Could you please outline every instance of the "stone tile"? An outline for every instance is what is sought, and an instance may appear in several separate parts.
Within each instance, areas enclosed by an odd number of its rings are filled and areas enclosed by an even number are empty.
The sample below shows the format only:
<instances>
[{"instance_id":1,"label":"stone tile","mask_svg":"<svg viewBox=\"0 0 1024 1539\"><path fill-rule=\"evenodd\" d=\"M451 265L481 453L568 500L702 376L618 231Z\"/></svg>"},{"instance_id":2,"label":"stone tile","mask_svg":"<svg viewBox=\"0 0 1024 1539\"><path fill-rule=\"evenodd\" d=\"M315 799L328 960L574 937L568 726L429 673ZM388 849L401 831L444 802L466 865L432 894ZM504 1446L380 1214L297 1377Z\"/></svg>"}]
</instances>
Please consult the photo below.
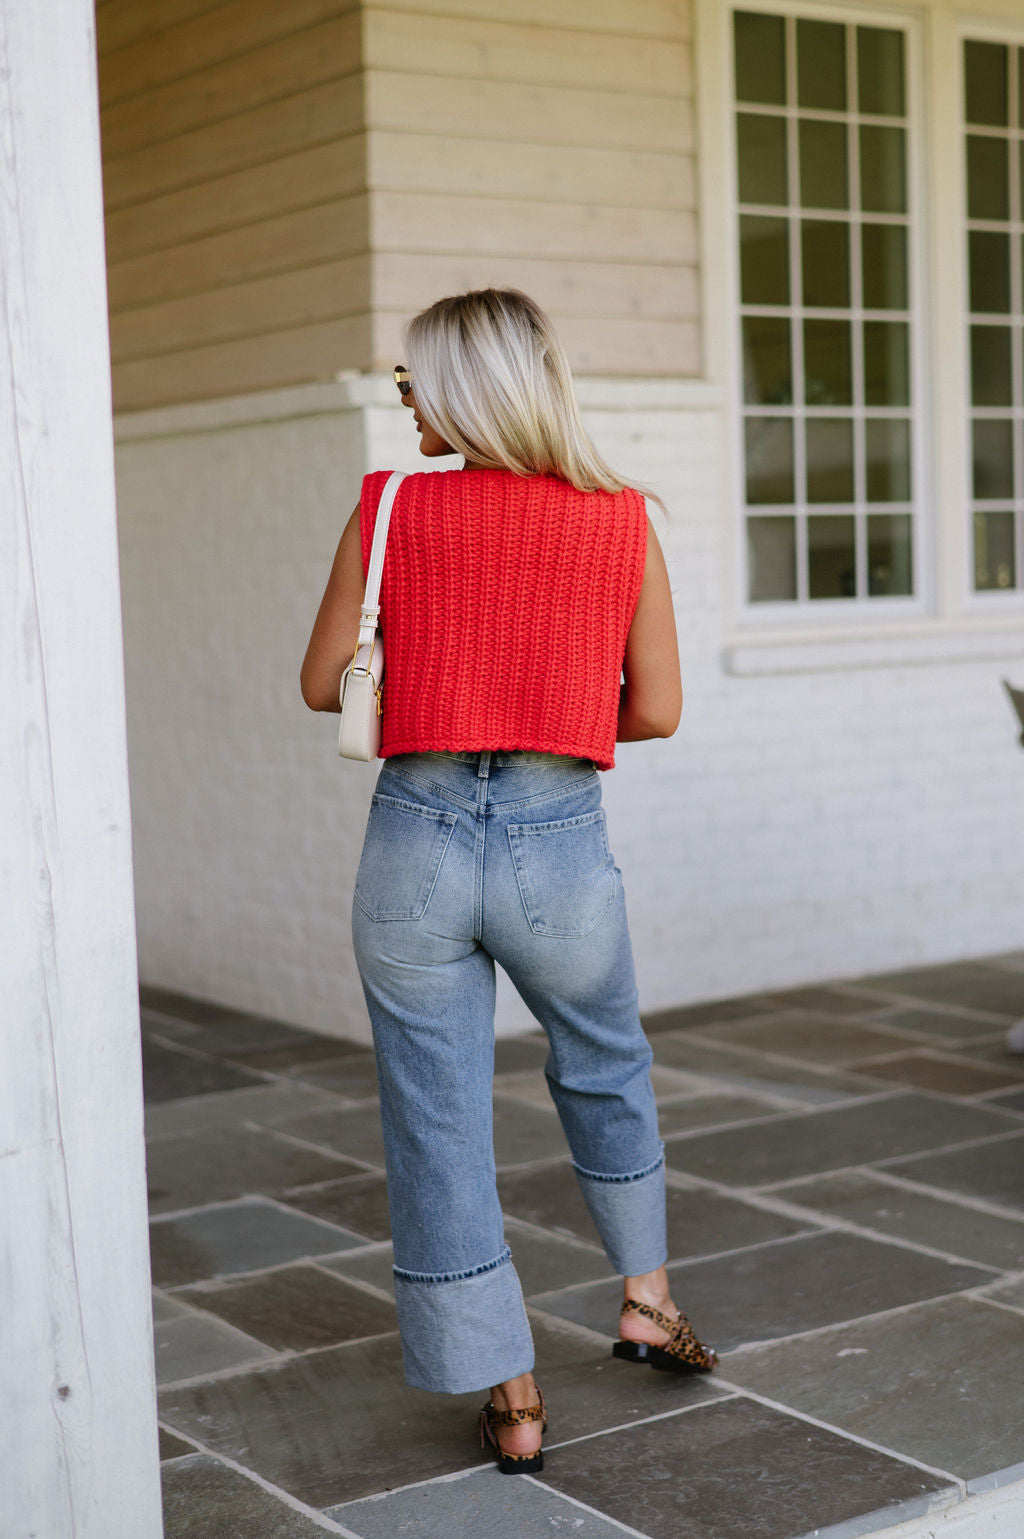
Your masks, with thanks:
<instances>
[{"instance_id":1,"label":"stone tile","mask_svg":"<svg viewBox=\"0 0 1024 1539\"><path fill-rule=\"evenodd\" d=\"M173 1287L221 1275L247 1272L306 1257L317 1256L363 1245L363 1238L345 1230L257 1198L214 1207L178 1218L154 1221L150 1227L151 1258L154 1284L161 1287Z\"/></svg>"},{"instance_id":2,"label":"stone tile","mask_svg":"<svg viewBox=\"0 0 1024 1539\"><path fill-rule=\"evenodd\" d=\"M139 992L141 1009L153 1009L188 1022L200 1024L237 1019L239 1013L234 1008L217 1004L211 1001L184 994L180 992L146 983L140 983Z\"/></svg>"},{"instance_id":3,"label":"stone tile","mask_svg":"<svg viewBox=\"0 0 1024 1539\"><path fill-rule=\"evenodd\" d=\"M868 1079L837 1071L811 1067L796 1063L784 1064L756 1053L710 1043L690 1034L657 1037L653 1043L656 1063L712 1078L731 1091L782 1095L796 1102L810 1105L831 1103L860 1095L877 1094L877 1084Z\"/></svg>"},{"instance_id":4,"label":"stone tile","mask_svg":"<svg viewBox=\"0 0 1024 1539\"><path fill-rule=\"evenodd\" d=\"M239 1281L189 1288L179 1294L196 1308L213 1314L275 1350L304 1351L391 1332L398 1328L394 1307L346 1283L342 1278L307 1264L299 1264Z\"/></svg>"},{"instance_id":5,"label":"stone tile","mask_svg":"<svg viewBox=\"0 0 1024 1539\"><path fill-rule=\"evenodd\" d=\"M1005 1034L1000 1032L997 1038L984 1042L970 1043L959 1048L957 1056L994 1068L1003 1074L1008 1084L1014 1082L1024 1087L1024 1055L1008 1051L1005 1045Z\"/></svg>"},{"instance_id":6,"label":"stone tile","mask_svg":"<svg viewBox=\"0 0 1024 1539\"><path fill-rule=\"evenodd\" d=\"M338 1105L330 1110L278 1121L274 1125L277 1131L337 1153L351 1160L383 1169L385 1160L379 1108L374 1102L355 1106ZM290 1186L298 1185L300 1181L291 1181ZM341 1175L341 1171L324 1173ZM352 1174L358 1173L353 1166Z\"/></svg>"},{"instance_id":7,"label":"stone tile","mask_svg":"<svg viewBox=\"0 0 1024 1539\"><path fill-rule=\"evenodd\" d=\"M980 963L963 962L862 978L857 980L859 987L905 996L924 1002L932 1001L1014 1019L1024 1015L1024 977L1004 969L990 968Z\"/></svg>"},{"instance_id":8,"label":"stone tile","mask_svg":"<svg viewBox=\"0 0 1024 1539\"><path fill-rule=\"evenodd\" d=\"M849 990L828 985L812 985L784 990L776 990L754 996L759 1002L774 1011L784 1011L797 1009L841 1017L859 1018L879 1010L879 1002L870 996L859 994L853 985Z\"/></svg>"},{"instance_id":9,"label":"stone tile","mask_svg":"<svg viewBox=\"0 0 1024 1539\"><path fill-rule=\"evenodd\" d=\"M998 1303L1024 1311L1024 1277L1018 1276L1007 1281L994 1284L991 1288L984 1290L984 1296ZM1019 1259L1019 1265L1024 1265L1024 1256Z\"/></svg>"},{"instance_id":10,"label":"stone tile","mask_svg":"<svg viewBox=\"0 0 1024 1539\"><path fill-rule=\"evenodd\" d=\"M155 1288L151 1289L152 1317L155 1326L188 1313L187 1309L173 1298Z\"/></svg>"},{"instance_id":11,"label":"stone tile","mask_svg":"<svg viewBox=\"0 0 1024 1539\"><path fill-rule=\"evenodd\" d=\"M1007 1093L1002 1093L989 1098L989 1104L1001 1109L1024 1113L1024 1088Z\"/></svg>"},{"instance_id":12,"label":"stone tile","mask_svg":"<svg viewBox=\"0 0 1024 1539\"><path fill-rule=\"evenodd\" d=\"M332 1508L325 1513L361 1539L435 1539L548 1539L569 1532L576 1539L622 1539L622 1528L554 1493L542 1484L543 1474L534 1480L506 1479L496 1469L479 1471L459 1479L420 1485Z\"/></svg>"},{"instance_id":13,"label":"stone tile","mask_svg":"<svg viewBox=\"0 0 1024 1539\"><path fill-rule=\"evenodd\" d=\"M216 1459L197 1454L191 1459L174 1462L163 1469L164 1539L251 1539L324 1539L324 1526Z\"/></svg>"},{"instance_id":14,"label":"stone tile","mask_svg":"<svg viewBox=\"0 0 1024 1539\"><path fill-rule=\"evenodd\" d=\"M594 1245L588 1245L536 1230L511 1219L505 1219L505 1236L526 1297L543 1292L612 1275L612 1269L603 1252Z\"/></svg>"},{"instance_id":15,"label":"stone tile","mask_svg":"<svg viewBox=\"0 0 1024 1539\"><path fill-rule=\"evenodd\" d=\"M270 1017L163 989L144 985L139 989L143 1016L154 1010L161 1015L203 1028L202 1039L204 1050L216 1053L232 1048L283 1046L294 1041L313 1038L316 1034Z\"/></svg>"},{"instance_id":16,"label":"stone tile","mask_svg":"<svg viewBox=\"0 0 1024 1539\"><path fill-rule=\"evenodd\" d=\"M756 996L743 996L708 1002L645 1013L641 1018L648 1037L724 1021L732 1021L771 1013L774 1009Z\"/></svg>"},{"instance_id":17,"label":"stone tile","mask_svg":"<svg viewBox=\"0 0 1024 1539\"><path fill-rule=\"evenodd\" d=\"M888 1166L895 1175L1024 1211L1024 1132L1014 1137L992 1143L892 1163Z\"/></svg>"},{"instance_id":18,"label":"stone tile","mask_svg":"<svg viewBox=\"0 0 1024 1539\"><path fill-rule=\"evenodd\" d=\"M143 1035L142 1048L144 1095L146 1102L161 1102L264 1084L258 1076L187 1050L179 1050Z\"/></svg>"},{"instance_id":19,"label":"stone tile","mask_svg":"<svg viewBox=\"0 0 1024 1539\"><path fill-rule=\"evenodd\" d=\"M270 1126L276 1121L335 1106L337 1102L326 1094L307 1085L279 1080L271 1083L261 1081L256 1088L192 1097L172 1102L150 1103L144 1111L147 1139L177 1136L248 1121Z\"/></svg>"},{"instance_id":20,"label":"stone tile","mask_svg":"<svg viewBox=\"0 0 1024 1539\"><path fill-rule=\"evenodd\" d=\"M898 1007L889 1009L874 1018L876 1024L890 1024L894 1027L951 1042L965 1042L976 1038L989 1037L994 1033L995 1024L990 1017L924 1007Z\"/></svg>"},{"instance_id":21,"label":"stone tile","mask_svg":"<svg viewBox=\"0 0 1024 1539\"><path fill-rule=\"evenodd\" d=\"M340 1255L318 1258L318 1264L343 1276L368 1285L389 1296L394 1298L393 1257L393 1247L390 1242L346 1251Z\"/></svg>"},{"instance_id":22,"label":"stone tile","mask_svg":"<svg viewBox=\"0 0 1024 1539\"><path fill-rule=\"evenodd\" d=\"M172 1016L159 1014L142 1008L140 1012L140 1027L143 1037L157 1037L167 1041L179 1041L186 1042L190 1039L195 1039L200 1028L193 1023L178 1019Z\"/></svg>"},{"instance_id":23,"label":"stone tile","mask_svg":"<svg viewBox=\"0 0 1024 1539\"><path fill-rule=\"evenodd\" d=\"M349 1054L341 1057L304 1065L292 1071L294 1078L327 1090L351 1100L363 1100L376 1098L378 1090L375 1056L372 1052Z\"/></svg>"},{"instance_id":24,"label":"stone tile","mask_svg":"<svg viewBox=\"0 0 1024 1539\"><path fill-rule=\"evenodd\" d=\"M830 1169L864 1164L1006 1132L1008 1118L985 1107L968 1106L909 1093L872 1101L782 1115L751 1130L740 1128L706 1133L674 1140L667 1147L669 1167L728 1185L749 1186L768 1185Z\"/></svg>"},{"instance_id":25,"label":"stone tile","mask_svg":"<svg viewBox=\"0 0 1024 1539\"><path fill-rule=\"evenodd\" d=\"M759 1021L723 1024L701 1029L699 1035L705 1040L726 1043L807 1063L818 1063L829 1066L847 1064L855 1060L907 1049L907 1038L874 1026L845 1021L831 1016L790 1014Z\"/></svg>"},{"instance_id":26,"label":"stone tile","mask_svg":"<svg viewBox=\"0 0 1024 1539\"><path fill-rule=\"evenodd\" d=\"M161 1462L167 1461L185 1456L193 1455L196 1451L193 1445L173 1435L162 1426L158 1428L159 1452L159 1458Z\"/></svg>"},{"instance_id":27,"label":"stone tile","mask_svg":"<svg viewBox=\"0 0 1024 1539\"><path fill-rule=\"evenodd\" d=\"M735 1198L706 1190L686 1190L670 1187L667 1199L669 1256L675 1260L748 1246L800 1232L806 1225ZM549 1166L542 1169L499 1175L498 1185L503 1209L508 1216L596 1245L600 1242L570 1166Z\"/></svg>"},{"instance_id":28,"label":"stone tile","mask_svg":"<svg viewBox=\"0 0 1024 1539\"><path fill-rule=\"evenodd\" d=\"M307 1149L269 1130L231 1125L149 1143L147 1162L151 1214L161 1214L252 1193L266 1194L359 1171L359 1166L330 1152ZM285 1127L296 1126L293 1119Z\"/></svg>"},{"instance_id":29,"label":"stone tile","mask_svg":"<svg viewBox=\"0 0 1024 1539\"><path fill-rule=\"evenodd\" d=\"M305 1502L320 1508L358 1499L400 1483L405 1485L490 1462L479 1448L476 1417L487 1392L483 1387L465 1395L433 1395L404 1385L398 1336L390 1335L293 1357L258 1370L168 1391L160 1397L160 1419L187 1435L194 1430L213 1451L224 1453ZM560 1322L533 1317L538 1378L552 1406L549 1439L581 1437L671 1409L699 1404L723 1394L707 1376L686 1378L649 1372L611 1358L609 1343L591 1341Z\"/></svg>"},{"instance_id":30,"label":"stone tile","mask_svg":"<svg viewBox=\"0 0 1024 1539\"><path fill-rule=\"evenodd\" d=\"M867 1059L850 1065L856 1072L885 1081L893 1081L940 1094L961 1097L979 1095L1019 1082L1019 1078L997 1069L990 1069L967 1058L925 1050L882 1060Z\"/></svg>"},{"instance_id":31,"label":"stone tile","mask_svg":"<svg viewBox=\"0 0 1024 1539\"><path fill-rule=\"evenodd\" d=\"M675 1134L689 1132L706 1127L777 1115L786 1108L778 1103L751 1096L721 1094L690 1097L684 1100L663 1102L658 1109L660 1131L663 1138L669 1138Z\"/></svg>"},{"instance_id":32,"label":"stone tile","mask_svg":"<svg viewBox=\"0 0 1024 1539\"><path fill-rule=\"evenodd\" d=\"M556 1450L545 1462L543 1485L571 1496L653 1539L792 1539L796 1535L823 1532L862 1515L867 1502L878 1512L871 1531L925 1513L950 1482L779 1411L737 1397L616 1433L613 1458L602 1438Z\"/></svg>"},{"instance_id":33,"label":"stone tile","mask_svg":"<svg viewBox=\"0 0 1024 1539\"><path fill-rule=\"evenodd\" d=\"M223 1055L233 1062L265 1072L288 1074L301 1072L305 1067L352 1057L362 1058L366 1051L365 1045L340 1039L303 1033L298 1035L298 1039L286 1045L226 1050Z\"/></svg>"},{"instance_id":34,"label":"stone tile","mask_svg":"<svg viewBox=\"0 0 1024 1539\"><path fill-rule=\"evenodd\" d=\"M1019 1415L1007 1412L1018 1405L1024 1366L1024 1323L1016 1315L976 1299L952 1297L891 1316L860 1321L806 1340L774 1344L731 1355L722 1368L723 1377L850 1432L970 1481L1024 1461L1024 1432Z\"/></svg>"},{"instance_id":35,"label":"stone tile","mask_svg":"<svg viewBox=\"0 0 1024 1539\"><path fill-rule=\"evenodd\" d=\"M345 1178L318 1186L286 1192L283 1199L289 1206L322 1219L374 1241L390 1240L390 1224L385 1177L382 1173Z\"/></svg>"},{"instance_id":36,"label":"stone tile","mask_svg":"<svg viewBox=\"0 0 1024 1539\"><path fill-rule=\"evenodd\" d=\"M561 1157L568 1158L566 1139L553 1106L546 1109L515 1099L495 1095L493 1101L494 1144L497 1167L501 1168Z\"/></svg>"},{"instance_id":37,"label":"stone tile","mask_svg":"<svg viewBox=\"0 0 1024 1539\"><path fill-rule=\"evenodd\" d=\"M156 1381L160 1386L271 1358L274 1354L266 1345L218 1320L190 1311L176 1319L165 1321L154 1328Z\"/></svg>"},{"instance_id":38,"label":"stone tile","mask_svg":"<svg viewBox=\"0 0 1024 1539\"><path fill-rule=\"evenodd\" d=\"M789 1203L903 1240L920 1244L979 1264L1002 1269L1024 1267L1024 1222L998 1216L946 1199L938 1192L933 1196L894 1184L870 1172L851 1171L786 1186L780 1194Z\"/></svg>"},{"instance_id":39,"label":"stone tile","mask_svg":"<svg viewBox=\"0 0 1024 1539\"><path fill-rule=\"evenodd\" d=\"M536 1034L496 1038L494 1055L496 1075L522 1071L532 1068L544 1068L549 1052L549 1047L546 1037Z\"/></svg>"},{"instance_id":40,"label":"stone tile","mask_svg":"<svg viewBox=\"0 0 1024 1539\"><path fill-rule=\"evenodd\" d=\"M720 1353L750 1342L768 1341L985 1284L993 1278L992 1271L964 1263L951 1263L891 1244L835 1231L796 1237L722 1257L677 1264L669 1268L674 1301L686 1313L700 1339L714 1345ZM611 1333L621 1300L619 1280L611 1283L596 1283L537 1297L535 1307L597 1331Z\"/></svg>"}]
</instances>

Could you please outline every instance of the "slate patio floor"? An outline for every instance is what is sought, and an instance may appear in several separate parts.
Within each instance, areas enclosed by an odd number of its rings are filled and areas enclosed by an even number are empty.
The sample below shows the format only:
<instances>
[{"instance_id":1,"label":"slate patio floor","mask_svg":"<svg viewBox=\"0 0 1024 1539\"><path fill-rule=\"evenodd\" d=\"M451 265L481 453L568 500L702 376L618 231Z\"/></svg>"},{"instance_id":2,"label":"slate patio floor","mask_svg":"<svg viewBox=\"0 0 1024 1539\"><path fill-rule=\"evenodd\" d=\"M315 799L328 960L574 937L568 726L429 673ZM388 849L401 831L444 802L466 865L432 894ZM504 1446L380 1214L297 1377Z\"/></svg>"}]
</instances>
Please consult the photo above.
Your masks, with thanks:
<instances>
[{"instance_id":1,"label":"slate patio floor","mask_svg":"<svg viewBox=\"0 0 1024 1539\"><path fill-rule=\"evenodd\" d=\"M647 1018L668 1160L670 1259L674 1296L722 1357L715 1375L677 1379L610 1358L619 1293L578 1192L542 1073L546 1049L540 1035L498 1041L495 1089L496 1152L508 1234L535 1328L538 1376L552 1408L542 1476L502 1478L473 1444L480 1394L439 1398L405 1388L400 1371L372 1055L364 1048L156 988L142 988L156 1344L167 1539L311 1539L326 1532L368 1539L536 1539L565 1532L577 1539L806 1539L852 1539L1024 1478L1024 1057L1004 1052L1005 1027L1024 1013L1024 953L687 1007Z\"/></svg>"}]
</instances>

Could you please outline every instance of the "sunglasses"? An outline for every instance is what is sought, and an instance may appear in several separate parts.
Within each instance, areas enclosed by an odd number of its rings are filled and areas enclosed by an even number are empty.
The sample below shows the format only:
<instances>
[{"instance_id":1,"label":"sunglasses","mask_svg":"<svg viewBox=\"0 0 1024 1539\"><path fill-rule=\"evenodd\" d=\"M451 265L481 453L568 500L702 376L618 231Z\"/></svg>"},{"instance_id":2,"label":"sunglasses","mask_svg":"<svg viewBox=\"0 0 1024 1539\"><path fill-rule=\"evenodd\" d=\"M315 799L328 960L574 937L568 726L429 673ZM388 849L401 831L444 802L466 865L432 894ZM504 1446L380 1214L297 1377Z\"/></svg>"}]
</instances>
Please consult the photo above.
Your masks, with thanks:
<instances>
[{"instance_id":1,"label":"sunglasses","mask_svg":"<svg viewBox=\"0 0 1024 1539\"><path fill-rule=\"evenodd\" d=\"M404 397L409 394L412 388L411 375L404 364L399 364L394 367L393 373L394 381L402 397Z\"/></svg>"}]
</instances>

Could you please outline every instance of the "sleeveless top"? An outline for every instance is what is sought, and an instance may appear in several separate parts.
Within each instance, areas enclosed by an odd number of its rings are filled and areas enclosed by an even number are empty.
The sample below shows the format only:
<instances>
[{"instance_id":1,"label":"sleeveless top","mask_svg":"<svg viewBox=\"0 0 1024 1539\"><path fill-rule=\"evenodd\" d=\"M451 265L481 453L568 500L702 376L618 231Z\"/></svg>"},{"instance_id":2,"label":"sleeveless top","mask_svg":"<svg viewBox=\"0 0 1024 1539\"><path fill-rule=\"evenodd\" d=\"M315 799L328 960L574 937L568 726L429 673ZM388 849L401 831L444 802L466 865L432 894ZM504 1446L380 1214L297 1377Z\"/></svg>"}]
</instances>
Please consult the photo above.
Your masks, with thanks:
<instances>
[{"instance_id":1,"label":"sleeveless top","mask_svg":"<svg viewBox=\"0 0 1024 1539\"><path fill-rule=\"evenodd\" d=\"M580 492L556 476L523 477L504 470L456 470L410 474L400 484L392 513L382 577L380 619L385 652L381 757L429 751L527 750L592 759L600 770L613 767L621 675L626 639L639 596L646 556L647 523L644 500L638 492ZM378 504L389 473L381 470L364 478L360 507L362 558L366 572Z\"/></svg>"}]
</instances>

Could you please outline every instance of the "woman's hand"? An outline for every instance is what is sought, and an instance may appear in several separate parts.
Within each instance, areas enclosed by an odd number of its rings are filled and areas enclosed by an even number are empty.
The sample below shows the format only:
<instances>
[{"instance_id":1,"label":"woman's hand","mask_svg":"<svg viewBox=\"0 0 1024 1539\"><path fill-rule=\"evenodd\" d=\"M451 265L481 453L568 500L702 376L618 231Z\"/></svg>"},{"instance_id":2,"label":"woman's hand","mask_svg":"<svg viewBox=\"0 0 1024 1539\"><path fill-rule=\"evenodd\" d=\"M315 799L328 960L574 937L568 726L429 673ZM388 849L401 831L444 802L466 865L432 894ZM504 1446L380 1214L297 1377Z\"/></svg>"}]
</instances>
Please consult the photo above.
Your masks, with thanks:
<instances>
[{"instance_id":1,"label":"woman's hand","mask_svg":"<svg viewBox=\"0 0 1024 1539\"><path fill-rule=\"evenodd\" d=\"M314 625L300 673L301 692L305 702L312 710L340 712L340 679L355 650L365 583L362 564L359 507L357 506L344 529Z\"/></svg>"},{"instance_id":2,"label":"woman's hand","mask_svg":"<svg viewBox=\"0 0 1024 1539\"><path fill-rule=\"evenodd\" d=\"M616 741L624 742L671 736L678 726L683 702L674 614L667 568L659 541L648 518L647 556L639 600L626 642Z\"/></svg>"}]
</instances>

